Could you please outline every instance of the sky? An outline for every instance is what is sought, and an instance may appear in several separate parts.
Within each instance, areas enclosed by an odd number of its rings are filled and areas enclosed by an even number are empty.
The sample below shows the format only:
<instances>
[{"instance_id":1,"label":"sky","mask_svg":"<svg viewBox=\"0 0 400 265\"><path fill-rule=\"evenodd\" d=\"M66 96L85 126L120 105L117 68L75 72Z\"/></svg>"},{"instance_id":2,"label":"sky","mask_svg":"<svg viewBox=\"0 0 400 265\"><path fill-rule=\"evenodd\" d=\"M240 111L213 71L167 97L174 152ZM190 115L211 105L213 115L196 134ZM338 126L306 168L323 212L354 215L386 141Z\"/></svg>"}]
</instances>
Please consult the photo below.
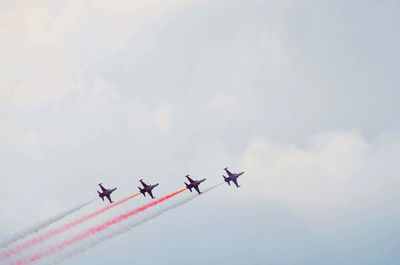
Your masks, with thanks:
<instances>
[{"instance_id":1,"label":"sky","mask_svg":"<svg viewBox=\"0 0 400 265\"><path fill-rule=\"evenodd\" d=\"M63 211L95 197L98 183L117 188L114 198L118 200L136 191L141 178L160 185L153 191L158 197L183 187L184 175L189 174L194 178L207 178L201 188L209 187L222 181L223 167L246 172L239 180L241 188L223 185L186 204L63 262L63 264L245 264L400 264L400 205L398 160L400 156L400 77L398 73L400 57L400 5L398 1L353 1L191 0L86 0L20 1L0 1L0 241ZM139 197L88 224L94 225L147 202L148 198ZM99 200L69 219L102 207L104 203ZM152 211L158 210L191 195L186 192ZM144 218L139 216L108 231L105 235ZM97 239L89 239L55 257L86 246ZM77 233L85 227L69 232Z\"/></svg>"}]
</instances>

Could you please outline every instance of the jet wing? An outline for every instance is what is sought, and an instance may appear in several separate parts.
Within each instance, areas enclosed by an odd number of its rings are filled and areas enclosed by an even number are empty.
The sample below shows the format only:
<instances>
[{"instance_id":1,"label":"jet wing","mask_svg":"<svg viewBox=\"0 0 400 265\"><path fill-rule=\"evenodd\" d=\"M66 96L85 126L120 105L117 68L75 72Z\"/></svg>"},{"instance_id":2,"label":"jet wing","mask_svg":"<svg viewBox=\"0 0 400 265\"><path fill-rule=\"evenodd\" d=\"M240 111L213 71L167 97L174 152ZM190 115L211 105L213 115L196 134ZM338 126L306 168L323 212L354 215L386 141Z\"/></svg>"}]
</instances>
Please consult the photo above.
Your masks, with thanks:
<instances>
[{"instance_id":1,"label":"jet wing","mask_svg":"<svg viewBox=\"0 0 400 265\"><path fill-rule=\"evenodd\" d=\"M186 177L189 181L191 183L196 182L194 180L189 177L189 175L186 175Z\"/></svg>"},{"instance_id":2,"label":"jet wing","mask_svg":"<svg viewBox=\"0 0 400 265\"><path fill-rule=\"evenodd\" d=\"M148 193L153 199L154 197L151 190L149 190Z\"/></svg>"},{"instance_id":3,"label":"jet wing","mask_svg":"<svg viewBox=\"0 0 400 265\"><path fill-rule=\"evenodd\" d=\"M103 192L107 191L107 189L103 187L101 183L99 185L101 189Z\"/></svg>"},{"instance_id":4,"label":"jet wing","mask_svg":"<svg viewBox=\"0 0 400 265\"><path fill-rule=\"evenodd\" d=\"M239 185L237 181L237 179L233 179L235 180L232 180L236 186L237 187L239 187Z\"/></svg>"},{"instance_id":5,"label":"jet wing","mask_svg":"<svg viewBox=\"0 0 400 265\"><path fill-rule=\"evenodd\" d=\"M225 168L225 170L228 175L229 176L235 175L233 173L228 170L228 168Z\"/></svg>"},{"instance_id":6,"label":"jet wing","mask_svg":"<svg viewBox=\"0 0 400 265\"><path fill-rule=\"evenodd\" d=\"M111 200L111 196L110 195L106 195L106 196L110 203L114 202Z\"/></svg>"},{"instance_id":7,"label":"jet wing","mask_svg":"<svg viewBox=\"0 0 400 265\"><path fill-rule=\"evenodd\" d=\"M198 187L199 186L194 186L193 188L200 194L201 193Z\"/></svg>"},{"instance_id":8,"label":"jet wing","mask_svg":"<svg viewBox=\"0 0 400 265\"><path fill-rule=\"evenodd\" d=\"M143 186L144 188L145 186L145 188L149 186L150 185L148 185L145 183L144 182L142 179L140 181Z\"/></svg>"}]
</instances>

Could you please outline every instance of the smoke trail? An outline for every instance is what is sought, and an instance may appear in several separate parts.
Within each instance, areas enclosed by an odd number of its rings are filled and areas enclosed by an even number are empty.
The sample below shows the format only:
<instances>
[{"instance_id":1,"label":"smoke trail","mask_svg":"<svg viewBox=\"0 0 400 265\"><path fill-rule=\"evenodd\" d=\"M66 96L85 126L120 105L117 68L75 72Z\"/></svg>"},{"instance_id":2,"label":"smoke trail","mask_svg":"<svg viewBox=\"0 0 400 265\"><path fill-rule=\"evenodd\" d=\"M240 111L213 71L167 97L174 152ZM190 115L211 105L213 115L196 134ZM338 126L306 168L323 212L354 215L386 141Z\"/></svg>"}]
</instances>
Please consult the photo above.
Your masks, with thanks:
<instances>
[{"instance_id":1,"label":"smoke trail","mask_svg":"<svg viewBox=\"0 0 400 265\"><path fill-rule=\"evenodd\" d=\"M69 246L79 242L104 230L109 228L111 226L119 223L147 209L156 205L177 195L181 193L187 189L184 188L153 201L148 203L143 206L137 208L120 215L102 224L89 229L84 232L64 241L57 245L52 247L47 250L22 259L15 262L14 265L25 265L40 260L57 252Z\"/></svg>"},{"instance_id":2,"label":"smoke trail","mask_svg":"<svg viewBox=\"0 0 400 265\"><path fill-rule=\"evenodd\" d=\"M97 216L135 197L141 194L140 193L136 193L125 198L119 201L109 205L101 209L72 221L52 230L49 231L17 246L4 252L0 253L0 260L5 260L3 259L9 258L42 242L52 237L68 230L76 226Z\"/></svg>"},{"instance_id":3,"label":"smoke trail","mask_svg":"<svg viewBox=\"0 0 400 265\"><path fill-rule=\"evenodd\" d=\"M4 248L7 247L13 243L24 238L33 233L39 232L39 231L56 222L64 218L73 213L90 204L97 199L93 199L89 201L72 208L69 209L42 222L19 233L15 235L11 238L6 241L5 241L0 244L0 248Z\"/></svg>"},{"instance_id":4,"label":"smoke trail","mask_svg":"<svg viewBox=\"0 0 400 265\"><path fill-rule=\"evenodd\" d=\"M64 261L75 256L83 253L97 246L98 245L115 237L130 231L134 228L139 226L147 222L157 218L161 215L178 207L188 203L194 199L199 197L199 195L195 195L188 198L170 206L165 208L160 211L153 214L137 222L131 224L121 229L110 234L97 239L88 245L81 247L72 252L67 254L52 262L51 265L55 265L59 264ZM203 191L203 194L208 192L224 184L223 182L210 187Z\"/></svg>"}]
</instances>

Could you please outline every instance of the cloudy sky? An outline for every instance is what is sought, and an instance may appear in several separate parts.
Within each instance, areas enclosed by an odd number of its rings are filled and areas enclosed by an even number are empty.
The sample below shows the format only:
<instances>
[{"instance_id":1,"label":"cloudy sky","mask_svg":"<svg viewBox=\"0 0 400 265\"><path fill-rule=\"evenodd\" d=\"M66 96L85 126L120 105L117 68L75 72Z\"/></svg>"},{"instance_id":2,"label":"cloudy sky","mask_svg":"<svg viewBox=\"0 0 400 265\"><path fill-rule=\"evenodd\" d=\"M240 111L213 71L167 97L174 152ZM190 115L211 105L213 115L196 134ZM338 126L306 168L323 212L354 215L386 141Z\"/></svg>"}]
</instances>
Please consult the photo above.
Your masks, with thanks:
<instances>
[{"instance_id":1,"label":"cloudy sky","mask_svg":"<svg viewBox=\"0 0 400 265\"><path fill-rule=\"evenodd\" d=\"M95 197L99 181L110 187L117 186L116 200L136 191L139 178L161 183L155 192L159 197L183 186L184 175L207 179L202 188L220 183L225 165L236 171L246 170L246 174L240 177L241 189L222 186L189 203L66 261L62 264L255 264L400 264L399 160L400 156L400 51L400 5L398 1L361 1L175 0L93 0L36 1L0 1L0 240L73 206ZM96 224L145 202L147 198L139 198L92 222ZM104 204L99 200L84 211L100 208Z\"/></svg>"}]
</instances>

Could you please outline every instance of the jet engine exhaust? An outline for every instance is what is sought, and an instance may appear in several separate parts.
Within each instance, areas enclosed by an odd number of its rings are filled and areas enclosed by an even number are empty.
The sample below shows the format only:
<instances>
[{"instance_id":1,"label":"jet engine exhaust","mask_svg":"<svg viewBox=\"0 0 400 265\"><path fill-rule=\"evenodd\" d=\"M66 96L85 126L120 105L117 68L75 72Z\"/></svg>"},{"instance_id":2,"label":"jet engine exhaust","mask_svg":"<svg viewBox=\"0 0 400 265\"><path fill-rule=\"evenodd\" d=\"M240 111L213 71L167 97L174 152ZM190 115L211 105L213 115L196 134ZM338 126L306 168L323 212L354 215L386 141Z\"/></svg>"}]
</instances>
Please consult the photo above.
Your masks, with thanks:
<instances>
[{"instance_id":1,"label":"jet engine exhaust","mask_svg":"<svg viewBox=\"0 0 400 265\"><path fill-rule=\"evenodd\" d=\"M58 251L60 251L67 247L79 242L87 238L105 230L112 226L117 224L130 218L131 217L165 201L185 191L187 189L181 189L179 190L152 201L140 207L134 209L118 216L108 221L87 230L48 249L44 251L22 259L15 262L13 265L24 265L32 263L40 260L46 257L54 254Z\"/></svg>"},{"instance_id":2,"label":"jet engine exhaust","mask_svg":"<svg viewBox=\"0 0 400 265\"><path fill-rule=\"evenodd\" d=\"M38 244L39 244L50 238L68 230L76 226L97 216L105 212L138 196L141 193L136 193L129 196L119 201L109 205L101 209L94 212L81 217L68 223L62 225L49 231L37 236L30 240L26 242L20 244L15 247L0 253L0 261L11 257Z\"/></svg>"},{"instance_id":3,"label":"jet engine exhaust","mask_svg":"<svg viewBox=\"0 0 400 265\"><path fill-rule=\"evenodd\" d=\"M51 265L59 264L64 261L75 256L86 252L100 244L132 230L133 229L147 222L157 218L163 214L188 203L194 199L203 196L197 194L189 197L179 202L165 208L137 222L131 224L121 229L97 239L85 246L80 247L72 252L66 254L52 262ZM203 193L204 194L224 184L224 182L221 182L204 190Z\"/></svg>"},{"instance_id":4,"label":"jet engine exhaust","mask_svg":"<svg viewBox=\"0 0 400 265\"><path fill-rule=\"evenodd\" d=\"M70 215L95 201L97 199L93 199L89 201L72 208L71 208L40 223L25 230L18 233L11 238L4 242L0 244L0 248L5 248L17 241L22 239L30 235L31 234L38 232L43 229L52 224ZM0 256L1 258L1 253Z\"/></svg>"}]
</instances>

